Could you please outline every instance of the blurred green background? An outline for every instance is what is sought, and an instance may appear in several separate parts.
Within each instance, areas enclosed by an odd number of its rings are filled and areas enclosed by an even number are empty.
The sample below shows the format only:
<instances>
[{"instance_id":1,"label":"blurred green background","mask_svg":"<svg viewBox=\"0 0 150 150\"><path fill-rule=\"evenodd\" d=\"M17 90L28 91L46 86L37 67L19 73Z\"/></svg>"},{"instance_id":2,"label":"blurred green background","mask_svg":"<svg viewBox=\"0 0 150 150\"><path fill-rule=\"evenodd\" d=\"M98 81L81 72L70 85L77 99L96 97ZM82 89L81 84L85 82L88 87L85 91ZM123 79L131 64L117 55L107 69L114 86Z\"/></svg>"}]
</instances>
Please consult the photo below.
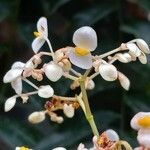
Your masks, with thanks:
<instances>
[{"instance_id":1,"label":"blurred green background","mask_svg":"<svg viewBox=\"0 0 150 150\"><path fill-rule=\"evenodd\" d=\"M3 108L6 99L14 94L14 93L9 84L3 84L2 79L5 73L14 61L20 60L26 62L33 54L31 47L31 43L34 37L32 32L36 30L36 21L42 16L48 17L49 35L53 48L57 49L68 45L72 45L72 33L79 27L86 25L92 26L96 30L98 37L98 47L94 54L101 54L117 47L123 42L126 42L134 38L142 38L150 45L150 0L25 0L0 0L0 71L1 69L0 78L1 78L0 93L0 150L13 150L17 146L25 145L36 150L49 150L58 146L63 146L70 150L74 150L81 141L90 147L92 135L91 130L85 119L82 111L78 109L74 118L72 119L65 119L64 123L60 125L52 122L47 118L44 122L37 125L30 124L27 120L28 115L34 111L42 110L45 100L35 96L30 99L28 104L21 104L18 99L17 104L13 110L5 114ZM129 78L131 82L131 89L127 92L121 88L118 82L105 82L99 75L94 81L96 82L96 86L94 90L88 92L91 108L93 112L100 132L104 131L106 129L111 128L117 131L122 139L126 140L135 147L137 145L136 138L136 132L130 128L130 120L134 114L140 111L150 111L150 57L148 57L148 65L142 65L138 61L127 64L115 63L119 70L126 74ZM75 91L70 91L69 86L70 82L63 79L53 85L58 95L73 95ZM28 86L24 85L24 92L30 90Z\"/></svg>"}]
</instances>

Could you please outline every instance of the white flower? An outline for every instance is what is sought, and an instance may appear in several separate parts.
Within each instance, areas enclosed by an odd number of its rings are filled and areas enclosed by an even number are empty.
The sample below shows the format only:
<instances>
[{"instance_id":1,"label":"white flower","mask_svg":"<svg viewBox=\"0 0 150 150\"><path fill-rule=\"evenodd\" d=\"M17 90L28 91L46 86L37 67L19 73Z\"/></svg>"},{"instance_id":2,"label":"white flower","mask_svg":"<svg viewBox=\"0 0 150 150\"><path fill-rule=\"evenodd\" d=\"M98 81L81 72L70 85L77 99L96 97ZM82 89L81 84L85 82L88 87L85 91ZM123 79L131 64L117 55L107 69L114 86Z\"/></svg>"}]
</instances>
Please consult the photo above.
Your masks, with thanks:
<instances>
[{"instance_id":1,"label":"white flower","mask_svg":"<svg viewBox=\"0 0 150 150\"><path fill-rule=\"evenodd\" d=\"M36 37L33 41L32 44L32 48L35 53L37 53L43 45L45 43L46 39L48 36L47 20L45 17L42 17L38 20L37 25L37 32L34 32L34 33Z\"/></svg>"},{"instance_id":2,"label":"white flower","mask_svg":"<svg viewBox=\"0 0 150 150\"><path fill-rule=\"evenodd\" d=\"M51 150L66 150L66 149L62 147L58 147L53 149Z\"/></svg>"},{"instance_id":3,"label":"white flower","mask_svg":"<svg viewBox=\"0 0 150 150\"><path fill-rule=\"evenodd\" d=\"M118 75L118 73L116 67L111 64L106 63L102 63L99 67L99 72L102 77L107 81L113 81L117 79Z\"/></svg>"},{"instance_id":4,"label":"white flower","mask_svg":"<svg viewBox=\"0 0 150 150\"><path fill-rule=\"evenodd\" d=\"M146 148L150 148L150 112L140 112L134 116L131 121L131 126L133 129L138 130L138 134L137 138L138 142Z\"/></svg>"},{"instance_id":5,"label":"white flower","mask_svg":"<svg viewBox=\"0 0 150 150\"><path fill-rule=\"evenodd\" d=\"M130 86L130 81L125 75L120 72L118 72L118 79L121 85L125 90L129 90Z\"/></svg>"},{"instance_id":6,"label":"white flower","mask_svg":"<svg viewBox=\"0 0 150 150\"><path fill-rule=\"evenodd\" d=\"M62 76L63 75L63 71L61 67L53 62L51 62L49 63L44 65L43 67L45 74L49 80L53 81L54 82L58 81Z\"/></svg>"},{"instance_id":7,"label":"white flower","mask_svg":"<svg viewBox=\"0 0 150 150\"><path fill-rule=\"evenodd\" d=\"M5 75L3 79L4 84L5 83L7 83L11 82L12 87L15 91L17 94L21 94L22 92L22 83L21 76L25 66L25 64L21 62L18 61L14 63L11 68Z\"/></svg>"},{"instance_id":8,"label":"white flower","mask_svg":"<svg viewBox=\"0 0 150 150\"><path fill-rule=\"evenodd\" d=\"M16 147L15 150L33 150L28 148L27 148L23 146L21 147Z\"/></svg>"},{"instance_id":9,"label":"white flower","mask_svg":"<svg viewBox=\"0 0 150 150\"><path fill-rule=\"evenodd\" d=\"M4 108L5 112L7 112L11 110L15 105L16 103L16 96L15 96L8 98L5 103Z\"/></svg>"},{"instance_id":10,"label":"white flower","mask_svg":"<svg viewBox=\"0 0 150 150\"><path fill-rule=\"evenodd\" d=\"M39 112L34 112L31 114L30 114L28 118L29 122L33 123L34 124L42 122L44 119L45 121L45 112L43 111Z\"/></svg>"},{"instance_id":11,"label":"white flower","mask_svg":"<svg viewBox=\"0 0 150 150\"><path fill-rule=\"evenodd\" d=\"M146 128L150 127L150 112L140 112L138 113L132 118L131 123L131 127L136 130L138 130L142 128Z\"/></svg>"},{"instance_id":12,"label":"white flower","mask_svg":"<svg viewBox=\"0 0 150 150\"><path fill-rule=\"evenodd\" d=\"M40 86L38 90L38 95L43 98L48 98L53 96L54 95L54 91L52 87L50 85L46 85L44 86Z\"/></svg>"},{"instance_id":13,"label":"white flower","mask_svg":"<svg viewBox=\"0 0 150 150\"><path fill-rule=\"evenodd\" d=\"M64 104L63 109L64 114L69 118L72 118L74 115L74 109L71 103L70 105Z\"/></svg>"},{"instance_id":14,"label":"white flower","mask_svg":"<svg viewBox=\"0 0 150 150\"><path fill-rule=\"evenodd\" d=\"M96 33L92 28L88 26L83 26L85 27L82 27L75 31L74 35L73 36L73 43L74 43L76 47L75 48L71 48L69 52L69 58L72 63L73 64L83 69L88 69L92 67L92 60L91 51L94 51L96 49L97 45L97 37Z\"/></svg>"},{"instance_id":15,"label":"white flower","mask_svg":"<svg viewBox=\"0 0 150 150\"><path fill-rule=\"evenodd\" d=\"M119 136L114 130L110 129L108 129L107 131L106 129L106 134L110 141L119 141Z\"/></svg>"}]
</instances>

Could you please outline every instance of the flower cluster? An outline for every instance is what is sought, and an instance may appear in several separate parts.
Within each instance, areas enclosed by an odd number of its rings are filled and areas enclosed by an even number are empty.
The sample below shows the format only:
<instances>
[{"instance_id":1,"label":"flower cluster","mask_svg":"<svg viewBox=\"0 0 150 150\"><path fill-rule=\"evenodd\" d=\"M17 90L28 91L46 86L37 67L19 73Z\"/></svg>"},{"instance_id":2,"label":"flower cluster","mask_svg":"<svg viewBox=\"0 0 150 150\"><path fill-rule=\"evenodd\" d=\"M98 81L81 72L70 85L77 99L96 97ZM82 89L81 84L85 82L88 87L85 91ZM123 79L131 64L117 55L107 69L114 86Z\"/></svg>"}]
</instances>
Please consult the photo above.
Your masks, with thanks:
<instances>
[{"instance_id":1,"label":"flower cluster","mask_svg":"<svg viewBox=\"0 0 150 150\"><path fill-rule=\"evenodd\" d=\"M118 146L124 145L127 149L131 147L124 141L120 141L118 135L112 130L108 130L103 133L99 136L99 133L96 127L93 116L90 109L87 94L87 90L91 90L95 88L94 78L99 75L106 81L113 81L118 80L120 84L125 90L129 90L130 84L130 80L121 72L114 66L114 62L118 61L124 63L128 63L132 61L136 61L138 59L142 64L146 64L147 62L146 54L149 54L150 52L149 48L146 42L142 39L135 39L130 41L126 43L122 43L119 47L115 49L100 55L93 55L92 53L97 47L97 35L93 28L86 26L80 28L75 31L72 39L75 46L68 46L54 51L48 38L48 26L46 17L41 17L37 23L37 31L33 33L36 37L32 43L32 49L35 54L25 63L18 61L13 64L10 69L5 75L3 79L3 83L11 83L12 88L15 90L16 95L13 96L7 99L4 106L5 112L9 111L15 106L17 98L21 98L22 103L28 103L29 97L36 94L40 97L46 99L45 105L42 110L34 112L29 115L28 119L32 124L43 122L47 114L50 117L51 121L58 123L62 123L64 119L63 116L59 116L56 111L60 110L63 111L64 115L69 118L73 117L77 108L81 107L91 127L94 134L93 142L94 146L91 150L98 150L119 149ZM62 78L66 78L72 81L70 88L73 90L80 87L81 91L79 94L75 94L73 97L69 97L57 95L54 90L49 84L45 85L37 86L36 81L42 81L45 77L52 82L57 82ZM139 119L139 117L141 114L134 117L131 124L134 129L138 130L138 139L139 143L149 148L149 140L146 139L149 131L147 128L149 127L149 115L147 118L147 113L145 118ZM36 90L30 91L26 93L23 93L23 83L25 82ZM50 52L41 51L42 46L43 46L46 42L50 50ZM82 74L74 69L74 66L78 67L82 69L86 70L84 74ZM79 144L78 150L87 150L83 144ZM48 62L43 62L43 56L48 56L49 58ZM21 147L17 147L16 150L26 150L29 148ZM35 81L31 82L29 77L32 77ZM57 148L56 150L62 150L65 148ZM136 122L135 124L132 122Z\"/></svg>"}]
</instances>

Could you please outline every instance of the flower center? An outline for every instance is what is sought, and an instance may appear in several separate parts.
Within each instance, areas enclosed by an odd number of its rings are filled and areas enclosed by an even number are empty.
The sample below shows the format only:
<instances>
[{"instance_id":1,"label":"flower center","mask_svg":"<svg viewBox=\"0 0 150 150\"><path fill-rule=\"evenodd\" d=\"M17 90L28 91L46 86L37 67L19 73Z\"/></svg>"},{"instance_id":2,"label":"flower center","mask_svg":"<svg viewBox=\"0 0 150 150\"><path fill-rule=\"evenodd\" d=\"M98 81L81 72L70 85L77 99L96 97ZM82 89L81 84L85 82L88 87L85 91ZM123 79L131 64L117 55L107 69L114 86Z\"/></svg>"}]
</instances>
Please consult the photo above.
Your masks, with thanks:
<instances>
[{"instance_id":1,"label":"flower center","mask_svg":"<svg viewBox=\"0 0 150 150\"><path fill-rule=\"evenodd\" d=\"M41 36L41 33L36 31L35 30L34 35L37 37Z\"/></svg>"},{"instance_id":2,"label":"flower center","mask_svg":"<svg viewBox=\"0 0 150 150\"><path fill-rule=\"evenodd\" d=\"M23 146L24 147L20 147L20 150L29 150L29 149Z\"/></svg>"},{"instance_id":3,"label":"flower center","mask_svg":"<svg viewBox=\"0 0 150 150\"><path fill-rule=\"evenodd\" d=\"M75 47L75 51L76 55L80 56L84 56L90 53L90 51L86 49L78 48L80 47Z\"/></svg>"},{"instance_id":4,"label":"flower center","mask_svg":"<svg viewBox=\"0 0 150 150\"><path fill-rule=\"evenodd\" d=\"M138 124L141 126L146 127L150 127L150 116L146 116L138 120Z\"/></svg>"}]
</instances>

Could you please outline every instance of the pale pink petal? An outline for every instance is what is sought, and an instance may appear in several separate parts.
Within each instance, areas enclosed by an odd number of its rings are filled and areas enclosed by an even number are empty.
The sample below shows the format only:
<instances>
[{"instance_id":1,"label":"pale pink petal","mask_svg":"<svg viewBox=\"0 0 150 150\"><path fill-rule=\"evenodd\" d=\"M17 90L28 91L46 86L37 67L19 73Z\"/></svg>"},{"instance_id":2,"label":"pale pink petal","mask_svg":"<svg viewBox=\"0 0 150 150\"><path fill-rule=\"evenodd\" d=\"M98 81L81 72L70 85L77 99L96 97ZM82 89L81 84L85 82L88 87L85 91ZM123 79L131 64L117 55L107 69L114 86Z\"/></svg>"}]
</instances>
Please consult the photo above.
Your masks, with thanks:
<instances>
[{"instance_id":1,"label":"pale pink petal","mask_svg":"<svg viewBox=\"0 0 150 150\"><path fill-rule=\"evenodd\" d=\"M91 54L88 54L84 56L77 56L74 51L75 50L70 50L69 54L69 58L72 64L74 64L74 65L83 69L90 69L92 66L92 58Z\"/></svg>"},{"instance_id":2,"label":"pale pink petal","mask_svg":"<svg viewBox=\"0 0 150 150\"><path fill-rule=\"evenodd\" d=\"M38 32L42 34L43 35L45 36L43 37L47 37L48 35L48 30L47 23L47 19L45 17L41 17L38 21L37 24L37 28Z\"/></svg>"},{"instance_id":3,"label":"pale pink petal","mask_svg":"<svg viewBox=\"0 0 150 150\"><path fill-rule=\"evenodd\" d=\"M13 89L14 89L17 94L21 94L22 92L22 82L21 78L17 78L17 79L11 82L11 85Z\"/></svg>"},{"instance_id":4,"label":"pale pink petal","mask_svg":"<svg viewBox=\"0 0 150 150\"><path fill-rule=\"evenodd\" d=\"M6 100L4 108L5 112L7 112L11 110L15 105L16 103L16 97L14 96L12 97L11 97Z\"/></svg>"},{"instance_id":5,"label":"pale pink petal","mask_svg":"<svg viewBox=\"0 0 150 150\"><path fill-rule=\"evenodd\" d=\"M96 49L97 45L97 37L96 33L94 29L88 26L83 26L85 27L82 27L75 31L73 37L73 43L78 47L92 51L94 51Z\"/></svg>"},{"instance_id":6,"label":"pale pink petal","mask_svg":"<svg viewBox=\"0 0 150 150\"><path fill-rule=\"evenodd\" d=\"M6 83L11 82L15 80L17 79L15 78L19 78L17 77L21 76L23 70L21 69L12 69L8 71L5 75L3 79L3 82Z\"/></svg>"},{"instance_id":7,"label":"pale pink petal","mask_svg":"<svg viewBox=\"0 0 150 150\"><path fill-rule=\"evenodd\" d=\"M45 42L45 40L43 38L39 37L38 37L34 39L32 43L32 48L34 52L34 53L38 53L38 52Z\"/></svg>"},{"instance_id":8,"label":"pale pink petal","mask_svg":"<svg viewBox=\"0 0 150 150\"><path fill-rule=\"evenodd\" d=\"M23 69L25 65L26 64L19 61L16 62L14 62L11 67L13 69Z\"/></svg>"}]
</instances>

